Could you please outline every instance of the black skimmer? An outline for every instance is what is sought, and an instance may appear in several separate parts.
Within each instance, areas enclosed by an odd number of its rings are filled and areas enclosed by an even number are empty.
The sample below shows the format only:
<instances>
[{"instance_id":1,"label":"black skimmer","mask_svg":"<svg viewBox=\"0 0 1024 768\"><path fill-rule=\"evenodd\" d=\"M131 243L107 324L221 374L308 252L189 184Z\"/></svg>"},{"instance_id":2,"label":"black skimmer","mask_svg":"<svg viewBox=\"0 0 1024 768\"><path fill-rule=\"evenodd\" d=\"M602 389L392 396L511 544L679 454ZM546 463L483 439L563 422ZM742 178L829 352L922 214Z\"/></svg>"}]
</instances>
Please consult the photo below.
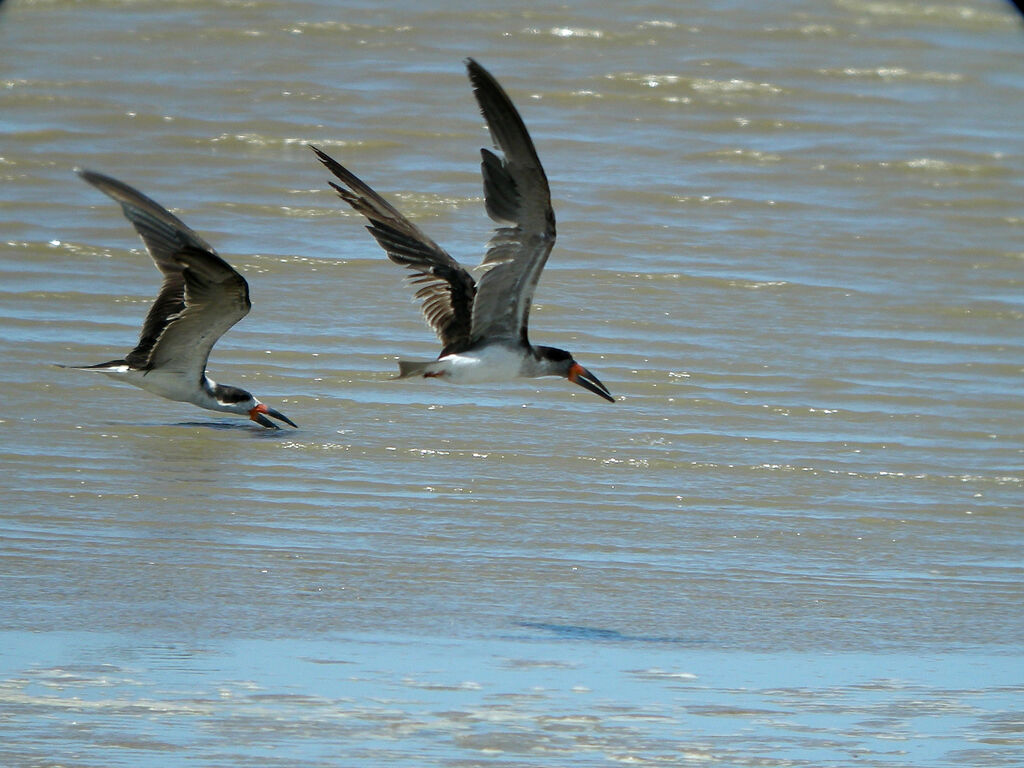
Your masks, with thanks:
<instances>
[{"instance_id":1,"label":"black skimmer","mask_svg":"<svg viewBox=\"0 0 1024 768\"><path fill-rule=\"evenodd\" d=\"M150 255L163 276L161 289L145 320L137 346L123 358L91 366L61 366L99 372L172 400L192 403L209 410L245 415L265 428L279 428L267 416L283 421L293 427L298 426L281 413L262 403L250 393L237 387L218 384L208 377L205 369L212 347L223 334L248 313L251 306L246 280L217 254L212 247L169 211L131 187L111 177L87 170L76 170L82 178L121 204L124 213L141 237Z\"/></svg>"},{"instance_id":2,"label":"black skimmer","mask_svg":"<svg viewBox=\"0 0 1024 768\"><path fill-rule=\"evenodd\" d=\"M371 188L320 149L311 147L321 161L342 183L329 182L340 196L371 223L367 227L392 261L413 271L410 283L420 286L414 295L421 300L424 317L444 346L437 360L428 362L399 361L399 377L439 377L457 383L484 383L523 377L561 376L611 402L615 400L605 386L565 350L530 344L528 337L528 319L535 287L555 241L555 221L548 182L527 129L507 94L489 72L472 59L465 60L475 96L501 158L486 149L481 150L486 211L497 225L481 265L484 273L478 282L452 257Z\"/></svg>"}]
</instances>

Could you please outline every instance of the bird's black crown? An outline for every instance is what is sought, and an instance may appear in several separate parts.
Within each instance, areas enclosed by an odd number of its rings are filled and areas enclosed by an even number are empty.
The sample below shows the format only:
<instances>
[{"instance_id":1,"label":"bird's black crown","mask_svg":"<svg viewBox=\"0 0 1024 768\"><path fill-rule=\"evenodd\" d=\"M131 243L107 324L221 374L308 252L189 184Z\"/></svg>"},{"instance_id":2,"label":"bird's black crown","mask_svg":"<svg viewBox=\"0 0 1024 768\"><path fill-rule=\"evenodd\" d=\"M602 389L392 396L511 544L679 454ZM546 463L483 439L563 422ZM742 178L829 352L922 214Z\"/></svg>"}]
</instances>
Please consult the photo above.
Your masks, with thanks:
<instances>
[{"instance_id":1,"label":"bird's black crown","mask_svg":"<svg viewBox=\"0 0 1024 768\"><path fill-rule=\"evenodd\" d=\"M233 404L247 401L253 398L252 394L247 391L240 388L228 385L217 385L214 394L219 401L226 404Z\"/></svg>"},{"instance_id":2,"label":"bird's black crown","mask_svg":"<svg viewBox=\"0 0 1024 768\"><path fill-rule=\"evenodd\" d=\"M557 348L544 346L536 346L535 349L539 357L543 359L556 362L569 360L573 357L568 351Z\"/></svg>"}]
</instances>

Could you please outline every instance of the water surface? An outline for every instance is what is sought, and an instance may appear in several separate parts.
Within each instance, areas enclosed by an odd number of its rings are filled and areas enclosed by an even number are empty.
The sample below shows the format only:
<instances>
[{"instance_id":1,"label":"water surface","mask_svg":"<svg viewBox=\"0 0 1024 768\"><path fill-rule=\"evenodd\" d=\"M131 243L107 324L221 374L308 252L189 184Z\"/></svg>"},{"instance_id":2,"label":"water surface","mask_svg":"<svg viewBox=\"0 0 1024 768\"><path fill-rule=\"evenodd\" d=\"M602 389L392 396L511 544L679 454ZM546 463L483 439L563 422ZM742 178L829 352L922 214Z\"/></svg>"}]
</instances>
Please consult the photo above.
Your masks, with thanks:
<instances>
[{"instance_id":1,"label":"water surface","mask_svg":"<svg viewBox=\"0 0 1024 768\"><path fill-rule=\"evenodd\" d=\"M1007 4L887 2L607 6L590 2L548 5L399 4L20 1L0 14L0 208L0 453L3 499L0 553L0 764L15 766L535 766L580 765L867 766L1018 765L1024 753L1024 669L1022 237L1024 82L1017 68L1024 31ZM560 235L532 310L532 340L569 349L618 396L615 405L553 378L482 389L392 380L398 356L427 359L438 350L396 268L330 188L307 143L319 144L388 197L457 258L474 265L491 231L482 207L478 148L489 143L460 62L470 54L492 70L520 108L551 181ZM254 309L216 348L209 369L216 380L245 387L301 425L275 433L51 364L91 364L124 354L134 342L159 277L118 207L71 173L84 166L121 178L175 211L249 279Z\"/></svg>"}]
</instances>

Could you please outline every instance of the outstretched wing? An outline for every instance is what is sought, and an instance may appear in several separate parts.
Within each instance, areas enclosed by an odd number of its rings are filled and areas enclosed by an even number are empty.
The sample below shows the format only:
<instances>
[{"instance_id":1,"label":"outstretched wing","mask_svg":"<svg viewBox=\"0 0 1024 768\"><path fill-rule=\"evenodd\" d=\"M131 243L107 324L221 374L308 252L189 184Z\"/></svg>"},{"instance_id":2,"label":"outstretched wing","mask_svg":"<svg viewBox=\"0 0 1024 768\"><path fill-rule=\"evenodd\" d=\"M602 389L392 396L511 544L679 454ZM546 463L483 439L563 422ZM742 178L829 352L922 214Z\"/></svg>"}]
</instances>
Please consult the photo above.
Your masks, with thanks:
<instances>
[{"instance_id":1,"label":"outstretched wing","mask_svg":"<svg viewBox=\"0 0 1024 768\"><path fill-rule=\"evenodd\" d=\"M536 285L555 240L555 222L547 179L524 123L508 96L492 75L473 59L466 59L466 65L473 90L495 146L503 154L502 159L486 149L481 150L485 200L488 214L498 225L489 243L482 266L489 267L478 283L473 315L472 338L476 340L483 338L504 338L528 343L528 318Z\"/></svg>"},{"instance_id":2,"label":"outstretched wing","mask_svg":"<svg viewBox=\"0 0 1024 768\"><path fill-rule=\"evenodd\" d=\"M378 194L334 159L316 147L311 147L325 167L333 173L342 184L329 182L343 200L370 222L367 228L393 262L412 270L411 284L419 286L414 296L421 301L423 315L444 346L443 354L461 349L468 345L471 336L473 304L476 291L475 282L469 273L445 251Z\"/></svg>"},{"instance_id":3,"label":"outstretched wing","mask_svg":"<svg viewBox=\"0 0 1024 768\"><path fill-rule=\"evenodd\" d=\"M244 278L221 258L211 251L185 247L174 256L183 266L185 308L169 321L150 352L149 367L182 372L185 376L201 379L204 375L210 351L223 334L248 313L251 306L247 284Z\"/></svg>"},{"instance_id":4,"label":"outstretched wing","mask_svg":"<svg viewBox=\"0 0 1024 768\"><path fill-rule=\"evenodd\" d=\"M121 204L124 213L139 234L163 277L160 291L145 320L138 344L124 359L131 367L141 369L162 367L203 377L210 350L221 335L248 313L250 306L246 281L212 249L208 243L162 206L123 182L93 171L78 170L81 177Z\"/></svg>"}]
</instances>

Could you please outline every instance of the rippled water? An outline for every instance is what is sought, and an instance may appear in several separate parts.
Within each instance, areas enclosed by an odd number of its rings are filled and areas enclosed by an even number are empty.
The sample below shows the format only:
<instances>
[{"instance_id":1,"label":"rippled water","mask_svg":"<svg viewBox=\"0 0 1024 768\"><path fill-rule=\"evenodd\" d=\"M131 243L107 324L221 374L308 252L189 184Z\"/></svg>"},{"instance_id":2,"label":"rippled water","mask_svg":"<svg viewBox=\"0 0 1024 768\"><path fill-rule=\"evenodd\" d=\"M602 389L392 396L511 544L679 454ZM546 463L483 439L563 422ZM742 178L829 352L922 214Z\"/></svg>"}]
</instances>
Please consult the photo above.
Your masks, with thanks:
<instances>
[{"instance_id":1,"label":"rippled water","mask_svg":"<svg viewBox=\"0 0 1024 768\"><path fill-rule=\"evenodd\" d=\"M0 243L0 491L0 764L15 766L579 766L716 764L726 766L1010 766L1024 761L1024 460L1022 246L1024 79L1017 68L1024 31L1008 4L932 2L635 5L425 4L21 0L0 12ZM614 406L554 378L486 388L391 380L397 356L428 359L438 351L395 267L329 187L306 143L320 144L389 198L460 260L475 263L491 230L481 200L478 148L488 142L460 61L470 54L494 72L522 111L552 184L560 235L532 311L533 341L568 348L619 397ZM211 376L249 389L301 425L275 433L51 364L107 361L132 347L159 277L118 207L72 174L77 165L115 175L173 209L248 277L254 309L213 351Z\"/></svg>"}]
</instances>

